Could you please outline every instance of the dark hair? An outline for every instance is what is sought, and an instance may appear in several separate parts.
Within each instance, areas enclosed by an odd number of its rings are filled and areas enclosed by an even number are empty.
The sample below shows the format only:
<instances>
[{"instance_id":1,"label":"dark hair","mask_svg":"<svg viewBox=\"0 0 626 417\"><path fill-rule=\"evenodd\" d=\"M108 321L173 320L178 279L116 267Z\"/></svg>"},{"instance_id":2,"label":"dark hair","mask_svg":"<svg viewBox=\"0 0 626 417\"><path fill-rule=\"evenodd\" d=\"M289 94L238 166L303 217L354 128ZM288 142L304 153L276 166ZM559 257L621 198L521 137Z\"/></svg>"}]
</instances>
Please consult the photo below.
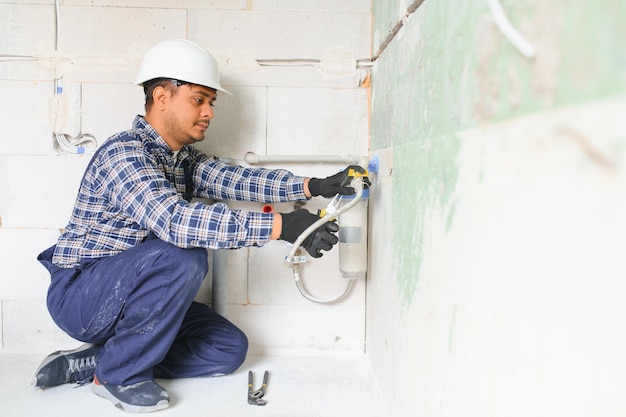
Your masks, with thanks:
<instances>
[{"instance_id":1,"label":"dark hair","mask_svg":"<svg viewBox=\"0 0 626 417\"><path fill-rule=\"evenodd\" d=\"M154 103L153 93L156 88L160 86L164 88L169 91L173 96L176 92L176 87L189 83L169 78L156 78L147 81L143 83L143 88L145 96L145 109L147 113Z\"/></svg>"}]
</instances>

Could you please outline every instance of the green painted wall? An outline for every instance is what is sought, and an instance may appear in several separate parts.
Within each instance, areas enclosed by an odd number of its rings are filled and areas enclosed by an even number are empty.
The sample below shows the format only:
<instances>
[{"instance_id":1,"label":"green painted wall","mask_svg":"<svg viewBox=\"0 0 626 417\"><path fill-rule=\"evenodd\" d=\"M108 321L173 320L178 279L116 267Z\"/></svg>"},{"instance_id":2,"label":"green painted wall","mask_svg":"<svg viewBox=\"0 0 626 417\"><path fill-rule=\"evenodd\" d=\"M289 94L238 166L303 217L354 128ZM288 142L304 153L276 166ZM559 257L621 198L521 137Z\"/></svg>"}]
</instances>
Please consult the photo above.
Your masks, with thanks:
<instances>
[{"instance_id":1,"label":"green painted wall","mask_svg":"<svg viewBox=\"0 0 626 417\"><path fill-rule=\"evenodd\" d=\"M602 415L583 411L595 407L605 388L586 396L595 387L593 362L602 359L611 364L603 369L624 369L620 354L597 353L594 339L576 335L593 334L597 323L605 323L606 333L597 334L597 340L612 340L622 327L617 314L603 312L606 294L623 294L621 256L605 256L624 240L614 238L606 223L625 228L620 216L594 218L599 207L615 208L615 192L626 179L618 172L598 172L597 153L619 164L620 131L619 99L607 107L612 117L594 127L606 99L626 94L626 3L622 0L500 0L514 26L537 48L534 59L524 58L495 26L486 0L425 0L375 63L372 71L370 151L381 156L381 171L371 200L370 269L368 273L367 350L384 400L392 416L437 415L474 415ZM410 4L408 0L372 0L374 52ZM549 132L553 117L563 125L573 124L555 114L577 115L581 106L592 106L597 114L581 118L592 128L580 128L587 139L561 137ZM573 382L568 386L571 358L587 359L586 385ZM600 280L589 281L588 265L609 265ZM585 295L600 284L610 289L593 304ZM606 386L625 386L620 370L606 379ZM558 410L573 391L577 400L568 402L568 414L544 410ZM604 245L601 252L588 251L584 230L595 245ZM606 416L620 414L616 400L608 403ZM577 296L563 296L570 288L586 288ZM516 404L520 392L528 392L531 400ZM564 351L575 349L569 360L558 363ZM613 342L609 346L626 346L626 337ZM583 315L580 304L592 306ZM572 208L581 212L580 219L572 214Z\"/></svg>"},{"instance_id":2,"label":"green painted wall","mask_svg":"<svg viewBox=\"0 0 626 417\"><path fill-rule=\"evenodd\" d=\"M456 158L460 146L457 132L481 125L626 92L626 3L622 0L550 0L503 0L502 4L512 22L537 48L537 56L531 60L523 57L503 35L494 24L486 1L426 0L376 62L372 80L371 150L393 149L393 225L390 238L394 249L394 278L398 285L400 305L407 308L412 302L420 275L424 223L430 210L445 210L444 215L452 222L454 214L454 202L449 199L457 181ZM406 2L373 0L374 42L382 42L407 6Z\"/></svg>"},{"instance_id":3,"label":"green painted wall","mask_svg":"<svg viewBox=\"0 0 626 417\"><path fill-rule=\"evenodd\" d=\"M372 148L376 149L410 141L417 137L436 136L474 126L478 123L503 119L605 96L626 90L626 54L623 47L626 36L626 2L619 0L579 0L575 1L507 0L502 3L513 24L535 45L538 53L534 59L526 59L505 39L493 23L486 1L426 0L378 61L376 65L373 82L373 123ZM399 2L373 0L375 38L382 41L398 19Z\"/></svg>"}]
</instances>

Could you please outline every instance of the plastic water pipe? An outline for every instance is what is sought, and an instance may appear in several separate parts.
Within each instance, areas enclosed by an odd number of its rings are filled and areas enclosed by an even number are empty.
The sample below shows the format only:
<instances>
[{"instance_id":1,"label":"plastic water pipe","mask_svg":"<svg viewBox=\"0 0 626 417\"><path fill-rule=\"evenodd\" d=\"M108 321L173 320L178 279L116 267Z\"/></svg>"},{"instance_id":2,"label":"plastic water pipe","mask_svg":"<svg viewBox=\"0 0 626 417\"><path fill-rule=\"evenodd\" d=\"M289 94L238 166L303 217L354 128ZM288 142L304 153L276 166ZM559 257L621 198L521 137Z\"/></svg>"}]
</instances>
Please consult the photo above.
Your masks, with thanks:
<instances>
[{"instance_id":1,"label":"plastic water pipe","mask_svg":"<svg viewBox=\"0 0 626 417\"><path fill-rule=\"evenodd\" d=\"M329 163L338 163L357 164L363 167L367 167L370 161L368 157L354 154L342 155L263 155L259 155L253 152L247 152L244 158L245 162L252 165L263 163L305 163L309 162L314 163L320 162Z\"/></svg>"}]
</instances>

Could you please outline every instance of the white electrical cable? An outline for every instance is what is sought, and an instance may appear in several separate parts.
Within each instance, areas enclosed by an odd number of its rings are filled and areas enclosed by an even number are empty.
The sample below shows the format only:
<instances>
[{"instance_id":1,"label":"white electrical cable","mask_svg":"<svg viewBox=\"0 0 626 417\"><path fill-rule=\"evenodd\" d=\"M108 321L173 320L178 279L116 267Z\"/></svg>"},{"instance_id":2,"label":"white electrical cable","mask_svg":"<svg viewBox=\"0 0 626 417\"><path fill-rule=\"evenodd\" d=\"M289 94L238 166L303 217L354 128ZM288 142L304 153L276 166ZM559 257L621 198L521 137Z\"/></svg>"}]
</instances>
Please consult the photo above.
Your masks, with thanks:
<instances>
[{"instance_id":1,"label":"white electrical cable","mask_svg":"<svg viewBox=\"0 0 626 417\"><path fill-rule=\"evenodd\" d=\"M5 62L14 61L28 61L37 60L37 58L33 56L19 55L12 55L0 54L0 62L7 61Z\"/></svg>"},{"instance_id":2,"label":"white electrical cable","mask_svg":"<svg viewBox=\"0 0 626 417\"><path fill-rule=\"evenodd\" d=\"M350 291L353 279L348 279L345 287L343 291L339 296L327 300L321 299L309 293L305 287L302 281L298 270L300 262L294 260L296 253L300 248L300 246L305 239L319 227L355 206L362 197L364 185L362 178L356 176L351 182L351 186L355 189L356 193L351 201L342 207L336 210L328 210L333 204L332 200L327 209L326 214L302 232L293 245L292 249L287 257L285 262L291 265L292 268L294 281L299 291L303 297L310 301L321 304L331 304L342 300Z\"/></svg>"},{"instance_id":3,"label":"white electrical cable","mask_svg":"<svg viewBox=\"0 0 626 417\"><path fill-rule=\"evenodd\" d=\"M69 153L85 154L94 152L97 147L97 140L92 134L81 134L76 137L71 137L70 135L61 133L53 133L54 138L61 149ZM91 146L83 146L87 144Z\"/></svg>"},{"instance_id":4,"label":"white electrical cable","mask_svg":"<svg viewBox=\"0 0 626 417\"><path fill-rule=\"evenodd\" d=\"M61 150L69 153L80 154L94 153L98 145L97 140L93 135L86 133L80 133L75 137L73 137L69 134L59 132L60 128L58 127L60 116L60 109L64 109L61 102L63 93L63 76L54 80L54 89L55 109L53 135L53 138L56 142Z\"/></svg>"},{"instance_id":5,"label":"white electrical cable","mask_svg":"<svg viewBox=\"0 0 626 417\"><path fill-rule=\"evenodd\" d=\"M59 43L60 22L60 2L59 0L55 0L55 25L54 44L55 52L58 51Z\"/></svg>"},{"instance_id":6,"label":"white electrical cable","mask_svg":"<svg viewBox=\"0 0 626 417\"><path fill-rule=\"evenodd\" d=\"M92 135L87 133L80 133L75 137L65 133L60 133L55 130L59 119L59 109L62 109L61 102L61 96L63 93L63 75L58 76L55 68L54 90L55 108L53 137L60 149L68 153L81 154L85 154L94 152L98 145L96 138ZM60 0L55 0L54 5L54 15L55 19L54 30L54 49L56 53L59 48L59 34L61 25L60 4Z\"/></svg>"},{"instance_id":7,"label":"white electrical cable","mask_svg":"<svg viewBox=\"0 0 626 417\"><path fill-rule=\"evenodd\" d=\"M496 25L507 39L516 47L521 54L527 58L533 58L536 54L534 46L514 27L506 15L499 0L486 0L491 10L492 15Z\"/></svg>"}]
</instances>

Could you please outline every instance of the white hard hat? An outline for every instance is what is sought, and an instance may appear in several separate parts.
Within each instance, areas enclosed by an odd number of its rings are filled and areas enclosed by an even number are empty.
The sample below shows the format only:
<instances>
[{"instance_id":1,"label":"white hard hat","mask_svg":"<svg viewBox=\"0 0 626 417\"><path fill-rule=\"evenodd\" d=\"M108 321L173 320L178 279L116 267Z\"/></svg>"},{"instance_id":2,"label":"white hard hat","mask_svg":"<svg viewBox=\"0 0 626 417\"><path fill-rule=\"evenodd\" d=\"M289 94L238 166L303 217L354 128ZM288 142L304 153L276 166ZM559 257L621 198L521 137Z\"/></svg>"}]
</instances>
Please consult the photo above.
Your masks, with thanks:
<instances>
[{"instance_id":1,"label":"white hard hat","mask_svg":"<svg viewBox=\"0 0 626 417\"><path fill-rule=\"evenodd\" d=\"M214 57L204 48L191 41L183 39L179 39L161 42L152 47L146 54L143 60L137 79L135 83L140 85L147 81L157 78L170 78L215 89L230 94L220 85L218 65Z\"/></svg>"}]
</instances>

